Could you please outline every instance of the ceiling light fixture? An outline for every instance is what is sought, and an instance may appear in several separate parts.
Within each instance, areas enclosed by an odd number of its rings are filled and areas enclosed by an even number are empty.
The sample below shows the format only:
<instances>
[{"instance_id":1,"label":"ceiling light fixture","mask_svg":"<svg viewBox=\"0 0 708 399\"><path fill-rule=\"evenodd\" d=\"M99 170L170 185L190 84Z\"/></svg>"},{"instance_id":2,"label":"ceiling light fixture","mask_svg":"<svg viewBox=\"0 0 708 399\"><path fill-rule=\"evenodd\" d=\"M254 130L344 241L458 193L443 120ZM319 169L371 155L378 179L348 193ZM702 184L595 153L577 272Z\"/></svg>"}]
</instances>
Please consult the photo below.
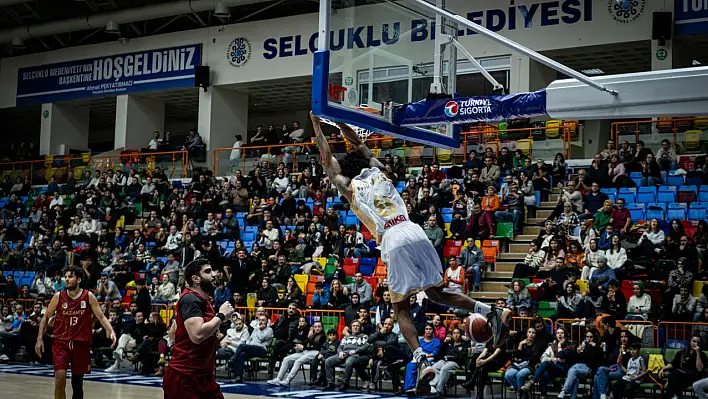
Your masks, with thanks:
<instances>
[{"instance_id":1,"label":"ceiling light fixture","mask_svg":"<svg viewBox=\"0 0 708 399\"><path fill-rule=\"evenodd\" d=\"M109 21L106 25L105 28L105 32L111 34L120 34L120 26L117 22L113 21Z\"/></svg>"},{"instance_id":2,"label":"ceiling light fixture","mask_svg":"<svg viewBox=\"0 0 708 399\"><path fill-rule=\"evenodd\" d=\"M587 69L581 70L582 73L588 75L600 75L604 74L604 71L600 69L596 68L589 68L591 69Z\"/></svg>"},{"instance_id":3,"label":"ceiling light fixture","mask_svg":"<svg viewBox=\"0 0 708 399\"><path fill-rule=\"evenodd\" d=\"M225 18L230 18L231 14L230 13L230 7L220 1L216 4L214 11L214 15L218 18L227 19Z\"/></svg>"},{"instance_id":4,"label":"ceiling light fixture","mask_svg":"<svg viewBox=\"0 0 708 399\"><path fill-rule=\"evenodd\" d=\"M25 48L25 44L23 39L19 37L14 37L16 38L13 38L11 46L15 49L23 49Z\"/></svg>"}]
</instances>

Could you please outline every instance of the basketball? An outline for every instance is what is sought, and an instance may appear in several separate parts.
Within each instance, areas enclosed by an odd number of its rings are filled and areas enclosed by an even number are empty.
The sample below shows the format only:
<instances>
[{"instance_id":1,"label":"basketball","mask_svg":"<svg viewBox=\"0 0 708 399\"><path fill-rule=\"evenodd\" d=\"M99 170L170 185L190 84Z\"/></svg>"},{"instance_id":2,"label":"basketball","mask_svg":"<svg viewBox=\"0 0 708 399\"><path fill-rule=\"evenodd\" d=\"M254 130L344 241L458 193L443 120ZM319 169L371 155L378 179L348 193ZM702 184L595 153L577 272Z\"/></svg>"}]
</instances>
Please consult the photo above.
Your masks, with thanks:
<instances>
[{"instance_id":1,"label":"basketball","mask_svg":"<svg viewBox=\"0 0 708 399\"><path fill-rule=\"evenodd\" d=\"M471 339L477 343L485 343L491 339L493 335L492 329L487 323L487 319L480 314L471 314L465 321L465 332Z\"/></svg>"}]
</instances>

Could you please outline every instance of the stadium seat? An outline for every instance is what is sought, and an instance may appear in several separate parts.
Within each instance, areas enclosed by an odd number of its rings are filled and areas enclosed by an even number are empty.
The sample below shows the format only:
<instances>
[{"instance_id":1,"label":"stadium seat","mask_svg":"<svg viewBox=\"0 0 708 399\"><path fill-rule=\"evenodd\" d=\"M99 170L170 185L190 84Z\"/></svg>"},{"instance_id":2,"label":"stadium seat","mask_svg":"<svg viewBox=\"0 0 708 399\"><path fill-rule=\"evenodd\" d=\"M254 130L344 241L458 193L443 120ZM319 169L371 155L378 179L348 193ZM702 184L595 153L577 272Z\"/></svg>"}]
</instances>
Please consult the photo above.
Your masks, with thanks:
<instances>
[{"instance_id":1,"label":"stadium seat","mask_svg":"<svg viewBox=\"0 0 708 399\"><path fill-rule=\"evenodd\" d=\"M674 192L659 192L657 197L657 201L660 202L666 203L675 202L676 200L676 193Z\"/></svg>"},{"instance_id":2,"label":"stadium seat","mask_svg":"<svg viewBox=\"0 0 708 399\"><path fill-rule=\"evenodd\" d=\"M637 202L640 203L646 203L655 202L656 200L656 196L654 192L639 192L637 195Z\"/></svg>"},{"instance_id":3,"label":"stadium seat","mask_svg":"<svg viewBox=\"0 0 708 399\"><path fill-rule=\"evenodd\" d=\"M625 203L631 203L636 202L636 193L632 192L625 192L621 193L618 193L616 197L617 200L621 199L625 199Z\"/></svg>"},{"instance_id":4,"label":"stadium seat","mask_svg":"<svg viewBox=\"0 0 708 399\"><path fill-rule=\"evenodd\" d=\"M357 225L359 224L359 220L357 216L353 215L347 215L344 224L348 226L351 225Z\"/></svg>"},{"instance_id":5,"label":"stadium seat","mask_svg":"<svg viewBox=\"0 0 708 399\"><path fill-rule=\"evenodd\" d=\"M701 208L691 207L688 211L687 215L687 219L692 220L705 220L708 216L708 212L705 208Z\"/></svg>"},{"instance_id":6,"label":"stadium seat","mask_svg":"<svg viewBox=\"0 0 708 399\"><path fill-rule=\"evenodd\" d=\"M644 209L642 208L638 208L634 209L629 209L630 215L633 221L645 220L644 213Z\"/></svg>"},{"instance_id":7,"label":"stadium seat","mask_svg":"<svg viewBox=\"0 0 708 399\"><path fill-rule=\"evenodd\" d=\"M645 220L649 220L654 219L662 220L665 219L665 211L661 209L653 208L647 208L645 214Z\"/></svg>"},{"instance_id":8,"label":"stadium seat","mask_svg":"<svg viewBox=\"0 0 708 399\"><path fill-rule=\"evenodd\" d=\"M682 220L686 218L686 209L684 208L679 208L675 209L669 209L667 212L667 218L671 220L675 219Z\"/></svg>"},{"instance_id":9,"label":"stadium seat","mask_svg":"<svg viewBox=\"0 0 708 399\"><path fill-rule=\"evenodd\" d=\"M674 176L668 176L667 179L667 185L674 186L679 186L684 184L684 176L678 176L672 175Z\"/></svg>"}]
</instances>

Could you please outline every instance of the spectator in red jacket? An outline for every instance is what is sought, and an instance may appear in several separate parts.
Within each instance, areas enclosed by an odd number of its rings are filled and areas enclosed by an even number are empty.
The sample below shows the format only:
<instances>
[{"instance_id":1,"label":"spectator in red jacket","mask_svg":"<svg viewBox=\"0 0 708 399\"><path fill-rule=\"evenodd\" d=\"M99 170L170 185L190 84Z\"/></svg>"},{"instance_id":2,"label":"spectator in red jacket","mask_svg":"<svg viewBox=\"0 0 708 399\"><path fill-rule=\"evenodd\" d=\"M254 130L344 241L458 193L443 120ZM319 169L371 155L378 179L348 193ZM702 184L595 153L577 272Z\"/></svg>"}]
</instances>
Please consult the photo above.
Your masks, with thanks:
<instances>
[{"instance_id":1,"label":"spectator in red jacket","mask_svg":"<svg viewBox=\"0 0 708 399\"><path fill-rule=\"evenodd\" d=\"M480 203L475 203L472 207L472 212L469 218L468 227L469 236L476 239L485 240L490 238L494 233L494 223L492 215L489 212L482 210Z\"/></svg>"},{"instance_id":2,"label":"spectator in red jacket","mask_svg":"<svg viewBox=\"0 0 708 399\"><path fill-rule=\"evenodd\" d=\"M625 207L625 201L623 198L619 198L616 203L616 207L613 209L611 218L610 223L614 228L615 232L619 232L621 234L626 234L629 230L632 224L631 214Z\"/></svg>"},{"instance_id":3,"label":"spectator in red jacket","mask_svg":"<svg viewBox=\"0 0 708 399\"><path fill-rule=\"evenodd\" d=\"M434 186L434 187L438 187L441 181L446 178L446 173L440 169L440 165L437 162L432 164L432 170L427 177L430 182L430 184Z\"/></svg>"}]
</instances>

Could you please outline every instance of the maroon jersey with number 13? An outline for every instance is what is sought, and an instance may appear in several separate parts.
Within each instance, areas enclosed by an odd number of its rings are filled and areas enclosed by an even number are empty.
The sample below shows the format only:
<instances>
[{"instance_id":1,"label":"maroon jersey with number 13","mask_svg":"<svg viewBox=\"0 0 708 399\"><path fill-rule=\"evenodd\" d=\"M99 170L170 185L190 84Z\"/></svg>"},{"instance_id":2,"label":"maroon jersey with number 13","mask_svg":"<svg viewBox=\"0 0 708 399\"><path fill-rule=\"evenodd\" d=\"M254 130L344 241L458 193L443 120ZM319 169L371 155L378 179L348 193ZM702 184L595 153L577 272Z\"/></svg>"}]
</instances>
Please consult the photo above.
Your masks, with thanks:
<instances>
[{"instance_id":1,"label":"maroon jersey with number 13","mask_svg":"<svg viewBox=\"0 0 708 399\"><path fill-rule=\"evenodd\" d=\"M57 307L54 327L54 340L71 341L92 342L92 311L89 302L89 291L84 289L76 299L72 299L68 294L66 290L61 290Z\"/></svg>"}]
</instances>

